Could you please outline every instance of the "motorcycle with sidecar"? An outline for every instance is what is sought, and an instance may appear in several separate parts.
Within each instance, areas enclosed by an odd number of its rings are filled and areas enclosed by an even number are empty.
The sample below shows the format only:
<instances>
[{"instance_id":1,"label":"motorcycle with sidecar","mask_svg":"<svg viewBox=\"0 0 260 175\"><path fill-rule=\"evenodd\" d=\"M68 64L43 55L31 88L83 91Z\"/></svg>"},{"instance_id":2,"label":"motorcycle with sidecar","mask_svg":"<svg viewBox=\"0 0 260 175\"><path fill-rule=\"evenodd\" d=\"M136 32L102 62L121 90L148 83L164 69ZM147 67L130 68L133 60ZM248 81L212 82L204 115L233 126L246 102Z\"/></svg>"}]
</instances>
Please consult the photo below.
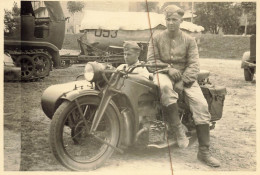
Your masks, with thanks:
<instances>
[{"instance_id":1,"label":"motorcycle with sidecar","mask_svg":"<svg viewBox=\"0 0 260 175\"><path fill-rule=\"evenodd\" d=\"M41 102L42 108L47 117L51 119L50 136L50 143L52 151L57 160L64 166L72 170L86 171L98 168L111 156L114 151L122 153L130 146L134 146L140 143L146 147L164 148L172 145L177 142L173 132L169 130L168 124L165 119L167 116L163 113L162 106L160 102L160 94L158 86L154 84L152 80L144 78L132 72L136 67L145 67L147 68L155 66L147 63L141 63L129 68L125 68L121 70L116 69L108 64L93 62L86 63L84 75L85 80L77 81L64 84L52 85L45 90L42 96ZM211 116L211 122L210 129L214 129L216 122L222 118L223 107L226 91L226 87L218 87L211 84L209 80L209 71L201 71L197 80L208 103ZM195 140L196 136L195 125L189 108L182 93L178 101L180 117L187 136L191 140ZM163 68L167 64L157 64L157 68Z\"/></svg>"}]
</instances>

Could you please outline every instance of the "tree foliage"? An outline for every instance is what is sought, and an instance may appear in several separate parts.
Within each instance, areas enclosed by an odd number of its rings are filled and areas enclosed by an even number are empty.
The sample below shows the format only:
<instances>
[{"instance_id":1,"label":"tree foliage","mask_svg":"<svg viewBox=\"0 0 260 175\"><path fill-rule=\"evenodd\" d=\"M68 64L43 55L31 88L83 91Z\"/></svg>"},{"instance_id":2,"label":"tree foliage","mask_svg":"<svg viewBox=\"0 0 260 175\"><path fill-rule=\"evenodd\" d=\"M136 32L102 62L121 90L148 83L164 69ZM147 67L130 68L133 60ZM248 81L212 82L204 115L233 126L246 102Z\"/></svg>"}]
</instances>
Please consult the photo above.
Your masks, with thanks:
<instances>
[{"instance_id":1,"label":"tree foliage","mask_svg":"<svg viewBox=\"0 0 260 175\"><path fill-rule=\"evenodd\" d=\"M256 23L256 2L243 2L242 1L241 6L243 9L245 13L245 15L246 13L248 17L248 21L250 25L255 25Z\"/></svg>"},{"instance_id":2,"label":"tree foliage","mask_svg":"<svg viewBox=\"0 0 260 175\"><path fill-rule=\"evenodd\" d=\"M5 26L4 30L4 34L7 35L12 35L12 34L17 28L18 23L17 18L19 15L20 17L20 8L18 8L17 2L14 2L13 6L11 11L9 10L4 9L4 26Z\"/></svg>"},{"instance_id":3,"label":"tree foliage","mask_svg":"<svg viewBox=\"0 0 260 175\"><path fill-rule=\"evenodd\" d=\"M256 11L256 2L242 2L241 5L242 8L246 10L245 11L246 13L253 12L255 13Z\"/></svg>"},{"instance_id":4,"label":"tree foliage","mask_svg":"<svg viewBox=\"0 0 260 175\"><path fill-rule=\"evenodd\" d=\"M73 33L75 33L75 27L74 18L74 14L77 12L81 12L85 5L86 4L82 1L68 1L67 4L67 8L72 15L73 17L73 24L72 28L73 26L72 30L73 28Z\"/></svg>"},{"instance_id":5,"label":"tree foliage","mask_svg":"<svg viewBox=\"0 0 260 175\"><path fill-rule=\"evenodd\" d=\"M200 2L202 3L197 3L195 4L196 12L197 17L195 19L195 23L204 26L206 33L207 31L214 34L218 34L221 27L225 34L233 34L237 32L239 25L239 19L242 13L241 6L240 4L231 2Z\"/></svg>"},{"instance_id":6,"label":"tree foliage","mask_svg":"<svg viewBox=\"0 0 260 175\"><path fill-rule=\"evenodd\" d=\"M146 13L148 11L151 12L157 12L158 10L158 4L160 3L156 2L146 2L148 3L145 2L141 3L142 9L144 9Z\"/></svg>"},{"instance_id":7,"label":"tree foliage","mask_svg":"<svg viewBox=\"0 0 260 175\"><path fill-rule=\"evenodd\" d=\"M68 1L67 4L67 8L69 11L69 12L73 14L77 12L81 12L85 5L84 2L80 1Z\"/></svg>"}]
</instances>

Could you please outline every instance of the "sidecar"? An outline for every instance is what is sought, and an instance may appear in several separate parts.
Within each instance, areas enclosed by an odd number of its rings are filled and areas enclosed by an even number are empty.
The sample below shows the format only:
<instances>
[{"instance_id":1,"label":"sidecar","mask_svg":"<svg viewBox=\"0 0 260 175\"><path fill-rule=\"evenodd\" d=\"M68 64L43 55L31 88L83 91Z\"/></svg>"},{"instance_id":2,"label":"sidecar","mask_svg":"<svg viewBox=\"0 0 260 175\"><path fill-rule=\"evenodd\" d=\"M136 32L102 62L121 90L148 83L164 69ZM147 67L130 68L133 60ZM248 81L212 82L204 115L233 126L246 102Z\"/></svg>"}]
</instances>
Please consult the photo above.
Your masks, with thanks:
<instances>
[{"instance_id":1,"label":"sidecar","mask_svg":"<svg viewBox=\"0 0 260 175\"><path fill-rule=\"evenodd\" d=\"M92 93L97 93L92 87L86 80L82 80L80 81L75 81L63 84L61 84L53 85L47 88L44 92L41 99L41 105L44 112L48 118L52 119L52 117L56 110L65 99L72 101L81 95L86 95Z\"/></svg>"}]
</instances>

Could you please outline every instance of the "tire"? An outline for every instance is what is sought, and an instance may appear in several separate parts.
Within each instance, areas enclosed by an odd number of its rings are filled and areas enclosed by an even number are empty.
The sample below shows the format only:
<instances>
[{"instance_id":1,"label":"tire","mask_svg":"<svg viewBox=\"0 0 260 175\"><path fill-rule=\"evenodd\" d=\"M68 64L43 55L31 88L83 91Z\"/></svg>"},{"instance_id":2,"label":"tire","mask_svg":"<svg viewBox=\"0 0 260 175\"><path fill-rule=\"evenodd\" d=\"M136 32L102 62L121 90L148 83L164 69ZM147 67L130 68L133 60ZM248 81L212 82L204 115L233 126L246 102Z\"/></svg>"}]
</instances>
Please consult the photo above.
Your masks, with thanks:
<instances>
[{"instance_id":1,"label":"tire","mask_svg":"<svg viewBox=\"0 0 260 175\"><path fill-rule=\"evenodd\" d=\"M85 114L85 118L89 121L87 128L79 115L79 111L75 102L65 101L59 106L54 115L51 123L50 132L50 143L52 151L57 160L64 166L69 169L79 171L86 171L95 169L99 167L111 156L114 151L114 149L106 144L100 142L95 138L87 133L90 129L94 114L100 101L100 98L93 96L86 96L78 99L79 104ZM96 131L99 137L104 137L103 141L104 140L117 147L119 140L119 123L118 118L114 109L111 105L108 105L107 109Z\"/></svg>"},{"instance_id":2,"label":"tire","mask_svg":"<svg viewBox=\"0 0 260 175\"><path fill-rule=\"evenodd\" d=\"M16 62L16 66L21 67L21 80L24 81L29 81L29 80L34 78L35 71L35 67L34 62L31 56L27 55L22 55L18 56L15 62Z\"/></svg>"},{"instance_id":3,"label":"tire","mask_svg":"<svg viewBox=\"0 0 260 175\"><path fill-rule=\"evenodd\" d=\"M250 68L244 68L244 73L245 81L252 81L253 79L254 73L254 69Z\"/></svg>"},{"instance_id":4,"label":"tire","mask_svg":"<svg viewBox=\"0 0 260 175\"><path fill-rule=\"evenodd\" d=\"M51 69L51 59L47 56L49 55L43 54L36 54L31 58L33 58L35 66L35 77L43 78L47 76L49 76Z\"/></svg>"}]
</instances>

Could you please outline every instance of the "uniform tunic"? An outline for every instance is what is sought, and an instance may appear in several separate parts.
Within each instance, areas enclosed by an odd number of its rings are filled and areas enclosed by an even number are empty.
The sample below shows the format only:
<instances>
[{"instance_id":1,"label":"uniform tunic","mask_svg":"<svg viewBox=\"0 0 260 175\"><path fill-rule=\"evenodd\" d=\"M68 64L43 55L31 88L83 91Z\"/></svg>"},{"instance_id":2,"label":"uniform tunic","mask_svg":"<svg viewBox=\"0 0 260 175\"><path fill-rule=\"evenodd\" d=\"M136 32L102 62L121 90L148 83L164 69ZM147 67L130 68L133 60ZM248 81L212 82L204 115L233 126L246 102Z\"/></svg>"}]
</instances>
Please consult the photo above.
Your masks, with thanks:
<instances>
[{"instance_id":1,"label":"uniform tunic","mask_svg":"<svg viewBox=\"0 0 260 175\"><path fill-rule=\"evenodd\" d=\"M196 80L197 80L198 74L200 70L199 65L199 57L197 45L194 38L185 33L180 31L178 36L173 39L170 37L167 30L166 30L153 37L149 44L147 58L149 63L168 63L172 67L180 71L182 75L183 82L188 84L193 83L191 87L188 88L184 87L184 94L189 104L191 112L193 113L193 118L196 125L201 124L208 124L210 120L210 114L208 110L208 105L198 84ZM169 106L169 105L177 102L178 98L178 93L173 90L174 83L167 74L159 73L154 75L154 83L158 85L160 89L161 93L161 101L164 106Z\"/></svg>"}]
</instances>

